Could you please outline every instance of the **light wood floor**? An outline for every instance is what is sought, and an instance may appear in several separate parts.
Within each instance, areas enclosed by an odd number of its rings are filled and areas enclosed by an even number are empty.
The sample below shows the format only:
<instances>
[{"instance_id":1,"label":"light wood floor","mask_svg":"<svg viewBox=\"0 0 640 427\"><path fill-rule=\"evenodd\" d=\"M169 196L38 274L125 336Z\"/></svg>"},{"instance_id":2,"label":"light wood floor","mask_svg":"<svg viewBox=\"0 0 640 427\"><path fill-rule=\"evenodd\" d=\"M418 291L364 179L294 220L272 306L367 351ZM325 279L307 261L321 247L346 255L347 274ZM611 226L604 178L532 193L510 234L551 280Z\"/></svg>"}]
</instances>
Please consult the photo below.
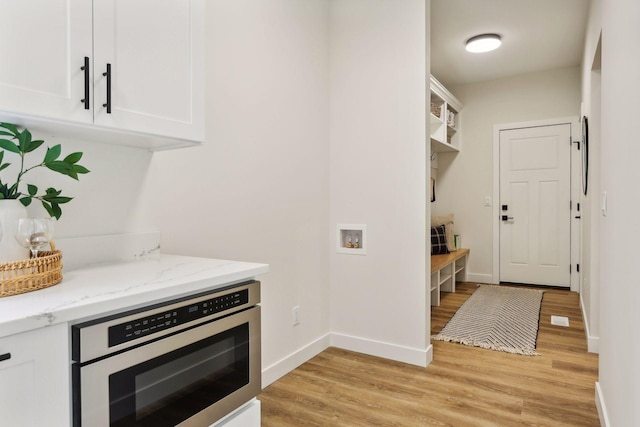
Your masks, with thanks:
<instances>
[{"instance_id":1,"label":"light wood floor","mask_svg":"<svg viewBox=\"0 0 640 427\"><path fill-rule=\"evenodd\" d=\"M501 426L599 426L594 400L594 383L597 379L598 355L587 353L585 333L577 294L562 290L546 289L542 305L537 350L542 356L521 356L437 341L433 342L434 359L427 369L334 348L328 349L266 388L258 397L262 403L262 427L310 426ZM441 306L432 308L432 334L437 333L474 290L475 283L458 284L454 294L444 293ZM549 319L552 314L570 317L570 328L552 326Z\"/></svg>"}]
</instances>

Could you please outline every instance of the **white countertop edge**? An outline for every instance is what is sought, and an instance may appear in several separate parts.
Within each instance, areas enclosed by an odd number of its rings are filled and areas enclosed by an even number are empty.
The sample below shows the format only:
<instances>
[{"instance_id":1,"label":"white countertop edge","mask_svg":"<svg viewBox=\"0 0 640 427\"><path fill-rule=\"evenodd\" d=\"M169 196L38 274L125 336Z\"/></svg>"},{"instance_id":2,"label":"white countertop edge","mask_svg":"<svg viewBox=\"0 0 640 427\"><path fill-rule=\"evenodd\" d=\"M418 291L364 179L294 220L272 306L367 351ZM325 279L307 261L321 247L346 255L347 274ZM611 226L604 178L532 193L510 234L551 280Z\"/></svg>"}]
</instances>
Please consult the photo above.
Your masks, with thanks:
<instances>
[{"instance_id":1,"label":"white countertop edge","mask_svg":"<svg viewBox=\"0 0 640 427\"><path fill-rule=\"evenodd\" d=\"M170 255L162 255L151 260L99 264L65 273L62 283L49 288L10 297L0 298L0 337L7 336L64 322L74 323L108 315L118 312L179 298L188 295L246 281L268 272L270 266L263 264Z\"/></svg>"}]
</instances>

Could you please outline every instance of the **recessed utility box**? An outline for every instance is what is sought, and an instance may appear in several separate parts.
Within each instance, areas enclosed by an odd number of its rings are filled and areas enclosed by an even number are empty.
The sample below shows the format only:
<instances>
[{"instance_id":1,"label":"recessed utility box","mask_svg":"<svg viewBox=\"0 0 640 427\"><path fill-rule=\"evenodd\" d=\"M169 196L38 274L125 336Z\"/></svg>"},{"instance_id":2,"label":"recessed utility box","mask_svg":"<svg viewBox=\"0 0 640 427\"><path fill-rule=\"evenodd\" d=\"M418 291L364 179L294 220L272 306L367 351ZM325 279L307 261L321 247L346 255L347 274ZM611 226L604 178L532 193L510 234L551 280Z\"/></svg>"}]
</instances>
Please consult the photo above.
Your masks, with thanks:
<instances>
[{"instance_id":1,"label":"recessed utility box","mask_svg":"<svg viewBox=\"0 0 640 427\"><path fill-rule=\"evenodd\" d=\"M366 255L367 244L366 235L366 225L360 224L338 224L337 229L337 253Z\"/></svg>"}]
</instances>

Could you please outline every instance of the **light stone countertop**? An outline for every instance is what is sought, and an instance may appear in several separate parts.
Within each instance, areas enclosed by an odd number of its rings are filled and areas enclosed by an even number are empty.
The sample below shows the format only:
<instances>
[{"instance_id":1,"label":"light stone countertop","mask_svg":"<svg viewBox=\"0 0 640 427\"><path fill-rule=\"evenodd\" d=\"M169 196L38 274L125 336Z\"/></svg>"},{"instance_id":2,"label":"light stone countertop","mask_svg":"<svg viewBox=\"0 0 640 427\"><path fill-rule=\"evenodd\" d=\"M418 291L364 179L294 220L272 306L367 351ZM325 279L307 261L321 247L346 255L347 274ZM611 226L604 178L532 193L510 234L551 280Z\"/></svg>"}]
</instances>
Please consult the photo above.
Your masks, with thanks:
<instances>
[{"instance_id":1,"label":"light stone countertop","mask_svg":"<svg viewBox=\"0 0 640 427\"><path fill-rule=\"evenodd\" d=\"M0 298L0 337L11 335L63 322L72 322L99 317L216 288L235 283L239 283L268 272L268 264L263 264L162 254L152 258L134 261L97 264L64 273L62 282L49 288L8 297Z\"/></svg>"}]
</instances>

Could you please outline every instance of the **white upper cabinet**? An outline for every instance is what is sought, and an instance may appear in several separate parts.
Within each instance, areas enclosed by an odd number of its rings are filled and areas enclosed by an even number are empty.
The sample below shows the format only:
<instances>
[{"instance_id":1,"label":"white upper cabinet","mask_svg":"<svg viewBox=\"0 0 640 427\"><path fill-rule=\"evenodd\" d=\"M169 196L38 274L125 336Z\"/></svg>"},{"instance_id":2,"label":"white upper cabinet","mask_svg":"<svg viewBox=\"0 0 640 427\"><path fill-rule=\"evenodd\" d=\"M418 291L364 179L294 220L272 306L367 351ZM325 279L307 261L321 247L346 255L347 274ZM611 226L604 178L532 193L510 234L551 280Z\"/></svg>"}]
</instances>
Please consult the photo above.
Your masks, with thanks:
<instances>
[{"instance_id":1,"label":"white upper cabinet","mask_svg":"<svg viewBox=\"0 0 640 427\"><path fill-rule=\"evenodd\" d=\"M172 0L94 0L94 109L94 122L99 125L198 140L203 140L204 108L204 96L203 29L204 4L200 1ZM110 113L105 106L110 95ZM110 66L110 76L104 76L107 70Z\"/></svg>"},{"instance_id":2,"label":"white upper cabinet","mask_svg":"<svg viewBox=\"0 0 640 427\"><path fill-rule=\"evenodd\" d=\"M204 141L204 0L75 0L0 0L4 16L8 18L0 29L0 49L8 54L8 62L0 64L0 120L10 121L46 132L153 149L182 146Z\"/></svg>"},{"instance_id":3,"label":"white upper cabinet","mask_svg":"<svg viewBox=\"0 0 640 427\"><path fill-rule=\"evenodd\" d=\"M4 111L88 123L92 121L92 111L84 109L80 100L84 97L84 73L80 68L84 63L84 57L92 58L92 6L90 1L82 0L0 0L3 19L0 28L0 49L2 56L0 63L0 109Z\"/></svg>"}]
</instances>

